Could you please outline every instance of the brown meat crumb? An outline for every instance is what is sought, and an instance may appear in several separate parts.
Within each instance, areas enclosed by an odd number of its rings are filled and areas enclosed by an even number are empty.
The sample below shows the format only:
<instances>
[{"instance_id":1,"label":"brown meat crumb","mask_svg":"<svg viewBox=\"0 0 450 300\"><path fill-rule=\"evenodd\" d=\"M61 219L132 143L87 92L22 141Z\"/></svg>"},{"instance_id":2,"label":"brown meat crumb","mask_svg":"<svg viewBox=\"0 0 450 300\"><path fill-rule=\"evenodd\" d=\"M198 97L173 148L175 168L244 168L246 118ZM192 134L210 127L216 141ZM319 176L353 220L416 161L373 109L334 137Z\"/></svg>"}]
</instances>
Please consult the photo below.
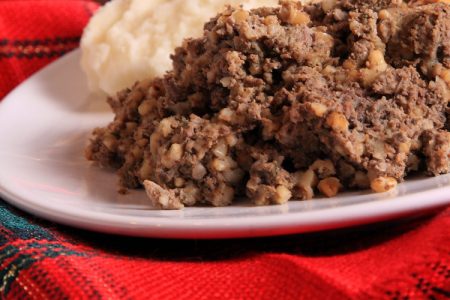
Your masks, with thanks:
<instances>
[{"instance_id":1,"label":"brown meat crumb","mask_svg":"<svg viewBox=\"0 0 450 300\"><path fill-rule=\"evenodd\" d=\"M256 205L281 204L293 199L311 199L317 191L330 198L344 188L371 188L376 192L384 192L395 187L409 172L422 170L430 175L450 173L449 103L450 99L450 8L448 1L342 0L303 5L295 1L281 1L278 8L258 8L250 11L229 7L206 24L203 38L185 40L172 56L173 69L162 78L139 82L108 100L116 117L106 128L97 128L85 154L88 159L118 171L121 187L132 188L145 187L152 202L158 208L173 209L200 204L224 206L241 197L249 197Z\"/></svg>"}]
</instances>

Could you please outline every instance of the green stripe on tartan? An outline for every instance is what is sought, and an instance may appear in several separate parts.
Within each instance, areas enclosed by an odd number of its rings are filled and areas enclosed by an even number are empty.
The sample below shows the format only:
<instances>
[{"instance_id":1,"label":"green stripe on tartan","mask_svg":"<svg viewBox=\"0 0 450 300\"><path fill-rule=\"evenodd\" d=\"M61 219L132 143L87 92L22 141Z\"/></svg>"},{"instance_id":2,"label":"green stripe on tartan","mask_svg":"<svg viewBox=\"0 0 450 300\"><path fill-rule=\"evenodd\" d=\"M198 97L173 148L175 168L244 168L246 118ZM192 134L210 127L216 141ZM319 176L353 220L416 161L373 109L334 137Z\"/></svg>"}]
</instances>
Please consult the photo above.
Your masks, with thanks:
<instances>
[{"instance_id":1,"label":"green stripe on tartan","mask_svg":"<svg viewBox=\"0 0 450 300\"><path fill-rule=\"evenodd\" d=\"M46 242L42 243L34 241L19 247L9 245L0 251L0 266L2 267L0 271L0 297L2 294L6 296L10 290L11 286L20 274L20 272L29 268L35 263L48 258L55 258L61 256L69 256L88 257L87 253L75 251L63 245L50 243ZM6 264L6 259L15 257L16 255L18 256Z\"/></svg>"},{"instance_id":2,"label":"green stripe on tartan","mask_svg":"<svg viewBox=\"0 0 450 300\"><path fill-rule=\"evenodd\" d=\"M22 217L12 212L7 204L0 200L0 225L4 227L12 233L13 237L26 240L30 239L45 240L54 240L54 237L48 231L41 227L37 225L32 224ZM0 237L0 246L9 241L5 238Z\"/></svg>"}]
</instances>

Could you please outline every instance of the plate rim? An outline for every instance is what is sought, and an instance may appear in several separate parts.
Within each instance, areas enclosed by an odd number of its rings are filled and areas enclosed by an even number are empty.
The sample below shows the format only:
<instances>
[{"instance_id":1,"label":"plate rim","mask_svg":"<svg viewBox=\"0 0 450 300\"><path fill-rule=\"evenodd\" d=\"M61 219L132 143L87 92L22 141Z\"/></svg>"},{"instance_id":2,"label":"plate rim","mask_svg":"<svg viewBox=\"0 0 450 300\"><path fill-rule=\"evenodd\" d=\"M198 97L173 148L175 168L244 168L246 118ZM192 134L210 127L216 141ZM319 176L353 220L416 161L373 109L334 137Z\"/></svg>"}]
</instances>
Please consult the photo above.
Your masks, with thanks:
<instances>
[{"instance_id":1,"label":"plate rim","mask_svg":"<svg viewBox=\"0 0 450 300\"><path fill-rule=\"evenodd\" d=\"M212 219L184 219L157 217L141 217L116 215L105 212L89 211L78 209L69 212L50 206L40 205L23 198L10 191L6 190L0 182L0 196L9 204L41 218L73 227L101 232L132 236L160 238L201 239L257 237L324 231L323 230L344 228L394 219L401 216L405 216L424 211L432 210L447 206L448 201L440 190L424 191L381 201L366 202L340 207L327 208L313 211L288 212L289 220L280 220L280 215L255 216L242 218L239 223L235 223L235 217L220 217ZM432 202L416 202L405 210L401 203L417 197L425 196L430 198L430 194L437 194ZM363 205L366 209L364 214L356 213ZM445 191L450 192L450 187L445 187ZM115 220L110 220L109 216L114 216ZM348 218L351 214L355 218ZM292 220L297 216L299 220Z\"/></svg>"}]
</instances>

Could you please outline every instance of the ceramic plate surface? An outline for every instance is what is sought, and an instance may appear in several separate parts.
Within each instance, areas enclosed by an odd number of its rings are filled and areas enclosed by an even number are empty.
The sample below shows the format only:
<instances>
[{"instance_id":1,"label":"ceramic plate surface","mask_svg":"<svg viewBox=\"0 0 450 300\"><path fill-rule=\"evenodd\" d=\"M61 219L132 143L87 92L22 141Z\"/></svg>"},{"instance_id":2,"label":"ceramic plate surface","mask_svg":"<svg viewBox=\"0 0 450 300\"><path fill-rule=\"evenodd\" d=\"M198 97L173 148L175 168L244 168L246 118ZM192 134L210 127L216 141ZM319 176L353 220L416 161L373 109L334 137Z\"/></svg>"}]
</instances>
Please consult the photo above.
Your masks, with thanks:
<instances>
[{"instance_id":1,"label":"ceramic plate surface","mask_svg":"<svg viewBox=\"0 0 450 300\"><path fill-rule=\"evenodd\" d=\"M104 100L89 96L84 76L79 66L80 52L76 51L67 55L35 75L15 90L0 103L0 193L5 200L17 207L43 218L68 225L101 232L148 237L179 238L222 238L266 236L317 231L350 226L397 218L440 207L450 204L450 175L433 178L416 178L399 185L397 190L387 194L373 194L366 192L344 194L332 199L317 199L310 201L294 201L282 206L254 207L244 204L221 208L201 207L189 208L179 211L153 211L143 191L133 191L127 195L117 195L117 176L111 172L95 167L84 159L83 152L93 127L106 125L113 117Z\"/></svg>"}]
</instances>

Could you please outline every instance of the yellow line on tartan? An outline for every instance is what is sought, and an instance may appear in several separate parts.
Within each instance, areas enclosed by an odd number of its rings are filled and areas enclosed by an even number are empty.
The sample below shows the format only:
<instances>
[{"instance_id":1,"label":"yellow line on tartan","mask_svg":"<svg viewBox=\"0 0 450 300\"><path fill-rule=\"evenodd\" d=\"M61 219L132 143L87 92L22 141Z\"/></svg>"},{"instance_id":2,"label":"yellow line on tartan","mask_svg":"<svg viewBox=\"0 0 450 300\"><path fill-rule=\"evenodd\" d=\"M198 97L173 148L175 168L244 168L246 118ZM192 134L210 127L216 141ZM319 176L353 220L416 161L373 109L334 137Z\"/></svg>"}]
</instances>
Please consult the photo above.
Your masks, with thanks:
<instances>
[{"instance_id":1,"label":"yellow line on tartan","mask_svg":"<svg viewBox=\"0 0 450 300\"><path fill-rule=\"evenodd\" d=\"M17 275L25 263L26 263L32 258L30 257L25 257L19 264L15 265L11 265L10 269L7 274L3 277L3 283L1 287L0 288L0 292L4 292L5 289L8 283L8 279L13 278Z\"/></svg>"},{"instance_id":2,"label":"yellow line on tartan","mask_svg":"<svg viewBox=\"0 0 450 300\"><path fill-rule=\"evenodd\" d=\"M8 250L8 251L1 255L0 256L0 261L4 259L6 257L14 251L12 250L16 250L18 249L14 249L15 248Z\"/></svg>"},{"instance_id":3,"label":"yellow line on tartan","mask_svg":"<svg viewBox=\"0 0 450 300\"><path fill-rule=\"evenodd\" d=\"M9 271L3 278L2 280L3 282L2 286L0 288L0 292L4 292L4 291L6 287L8 278L13 278L16 273L17 273L16 271L18 270L18 266L14 265L13 265Z\"/></svg>"}]
</instances>

